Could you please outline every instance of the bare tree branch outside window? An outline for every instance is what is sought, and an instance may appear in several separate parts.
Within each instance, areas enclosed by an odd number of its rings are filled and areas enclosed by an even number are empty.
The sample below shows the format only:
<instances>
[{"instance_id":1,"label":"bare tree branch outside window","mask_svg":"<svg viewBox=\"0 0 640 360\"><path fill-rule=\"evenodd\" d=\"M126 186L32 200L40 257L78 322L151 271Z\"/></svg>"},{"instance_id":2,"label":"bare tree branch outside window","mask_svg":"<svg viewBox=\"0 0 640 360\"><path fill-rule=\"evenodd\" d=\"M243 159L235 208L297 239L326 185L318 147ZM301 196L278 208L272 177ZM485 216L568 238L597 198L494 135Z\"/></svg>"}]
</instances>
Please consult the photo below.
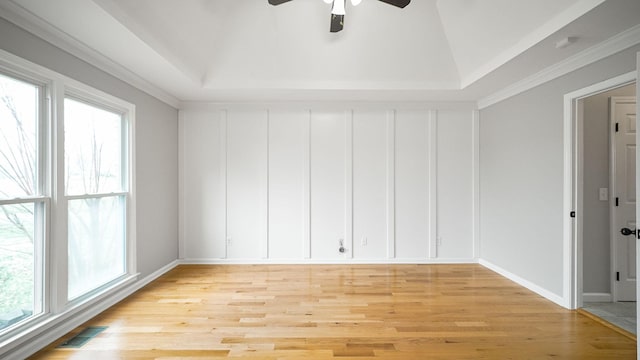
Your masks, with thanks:
<instances>
[{"instance_id":1,"label":"bare tree branch outside window","mask_svg":"<svg viewBox=\"0 0 640 360\"><path fill-rule=\"evenodd\" d=\"M0 101L10 115L9 118L0 118L4 124L0 124L0 139L2 143L0 147L0 173L14 184L21 192L26 197L34 195L36 178L35 173L36 155L35 153L36 147L33 141L34 136L27 133L25 125L21 117L18 113L14 99L5 84L0 84ZM14 213L9 213L6 207L2 207L3 213L7 220L19 229L33 242L32 234L18 216ZM11 196L6 189L0 188L0 197L7 198ZM33 215L33 211L30 207L20 204L22 210ZM7 133L12 130L11 134Z\"/></svg>"}]
</instances>

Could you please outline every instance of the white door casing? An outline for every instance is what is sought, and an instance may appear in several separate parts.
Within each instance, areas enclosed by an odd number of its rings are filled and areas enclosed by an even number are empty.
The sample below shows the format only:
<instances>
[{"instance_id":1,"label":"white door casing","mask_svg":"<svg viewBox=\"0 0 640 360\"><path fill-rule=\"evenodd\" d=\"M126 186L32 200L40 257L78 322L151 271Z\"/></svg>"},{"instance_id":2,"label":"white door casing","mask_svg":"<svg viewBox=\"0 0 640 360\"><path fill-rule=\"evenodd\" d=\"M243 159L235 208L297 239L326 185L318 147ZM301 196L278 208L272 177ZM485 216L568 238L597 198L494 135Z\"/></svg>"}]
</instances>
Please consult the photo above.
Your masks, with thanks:
<instances>
[{"instance_id":1,"label":"white door casing","mask_svg":"<svg viewBox=\"0 0 640 360\"><path fill-rule=\"evenodd\" d=\"M636 301L636 261L635 257L636 247L636 238L633 234L624 236L620 230L624 228L634 230L636 226L636 135L636 104L635 97L611 97L610 102L611 136L612 154L612 177L611 182L612 190L611 213L613 285L613 301Z\"/></svg>"},{"instance_id":2,"label":"white door casing","mask_svg":"<svg viewBox=\"0 0 640 360\"><path fill-rule=\"evenodd\" d=\"M580 110L580 100L606 91L636 82L637 71L632 71L569 93L564 95L564 164L563 207L565 215L563 222L564 256L563 282L564 284L562 305L571 309L576 309L582 306L582 251L583 244L580 229L582 225L581 216L583 208L581 198L583 177L581 168L582 154L581 133L583 125L583 121Z\"/></svg>"}]
</instances>

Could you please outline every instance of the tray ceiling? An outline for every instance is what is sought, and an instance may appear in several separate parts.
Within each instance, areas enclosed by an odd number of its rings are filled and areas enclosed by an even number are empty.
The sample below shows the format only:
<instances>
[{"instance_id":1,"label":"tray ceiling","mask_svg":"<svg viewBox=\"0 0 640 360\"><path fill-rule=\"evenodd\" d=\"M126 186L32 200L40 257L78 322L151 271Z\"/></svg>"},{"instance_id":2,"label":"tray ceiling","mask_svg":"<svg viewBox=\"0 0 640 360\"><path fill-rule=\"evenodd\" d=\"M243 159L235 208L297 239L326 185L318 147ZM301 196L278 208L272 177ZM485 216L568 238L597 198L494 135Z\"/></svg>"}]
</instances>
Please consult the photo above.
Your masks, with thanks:
<instances>
[{"instance_id":1,"label":"tray ceiling","mask_svg":"<svg viewBox=\"0 0 640 360\"><path fill-rule=\"evenodd\" d=\"M320 0L295 0L277 7L268 5L267 0L62 0L9 0L2 6L87 48L119 65L181 101L365 100L400 100L473 101L609 38L640 23L640 2L636 0L415 0L403 10L378 1L364 0L356 8L348 4L344 31L336 34L328 32L330 5ZM577 41L566 48L556 49L556 41L573 36Z\"/></svg>"}]
</instances>

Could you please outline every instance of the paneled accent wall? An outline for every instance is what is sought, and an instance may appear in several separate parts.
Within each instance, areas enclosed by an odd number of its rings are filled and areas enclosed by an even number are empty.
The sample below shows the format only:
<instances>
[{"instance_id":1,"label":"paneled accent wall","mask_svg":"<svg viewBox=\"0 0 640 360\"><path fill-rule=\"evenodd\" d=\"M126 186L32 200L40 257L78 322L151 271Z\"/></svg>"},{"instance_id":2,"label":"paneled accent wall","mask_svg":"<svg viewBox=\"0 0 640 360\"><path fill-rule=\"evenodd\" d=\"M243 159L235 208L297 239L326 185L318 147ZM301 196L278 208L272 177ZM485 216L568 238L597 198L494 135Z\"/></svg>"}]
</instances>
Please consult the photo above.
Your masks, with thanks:
<instances>
[{"instance_id":1,"label":"paneled accent wall","mask_svg":"<svg viewBox=\"0 0 640 360\"><path fill-rule=\"evenodd\" d=\"M474 245L474 205L478 200L475 192L474 149L477 117L472 110L386 109L375 108L341 109L312 109L285 108L281 105L276 108L226 107L187 108L181 112L181 230L180 255L183 260L197 262L412 262L472 262L478 257Z\"/></svg>"}]
</instances>

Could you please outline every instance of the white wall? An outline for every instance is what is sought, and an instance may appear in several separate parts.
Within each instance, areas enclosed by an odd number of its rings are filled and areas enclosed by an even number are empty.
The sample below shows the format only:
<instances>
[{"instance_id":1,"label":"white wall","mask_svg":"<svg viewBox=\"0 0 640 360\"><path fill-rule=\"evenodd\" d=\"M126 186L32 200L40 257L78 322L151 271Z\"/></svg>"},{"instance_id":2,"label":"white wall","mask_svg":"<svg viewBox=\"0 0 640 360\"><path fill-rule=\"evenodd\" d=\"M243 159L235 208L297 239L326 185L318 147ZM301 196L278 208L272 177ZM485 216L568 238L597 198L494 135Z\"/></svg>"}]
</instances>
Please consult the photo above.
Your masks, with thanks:
<instances>
[{"instance_id":1,"label":"white wall","mask_svg":"<svg viewBox=\"0 0 640 360\"><path fill-rule=\"evenodd\" d=\"M545 295L568 304L568 294L563 294L563 268L565 256L563 252L563 219L570 215L563 212L563 113L563 96L568 93L631 71L635 69L635 54L640 48L635 46L523 93L480 110L480 211L481 255L483 263L521 280Z\"/></svg>"},{"instance_id":2,"label":"white wall","mask_svg":"<svg viewBox=\"0 0 640 360\"><path fill-rule=\"evenodd\" d=\"M181 168L188 173L198 173L202 176L183 177L181 202L190 204L189 209L182 209L181 224L185 236L201 244L198 248L193 250L188 246L183 249L190 257L215 258L226 258L226 215L224 210L226 206L226 174L219 169L225 168L226 155L225 150L226 131L221 120L225 114L221 113L215 118L201 114L194 113L190 118L191 126L184 129L184 136L191 141L181 143L183 151L189 154L206 154L206 161L201 161L205 156L194 157L190 156L181 158ZM210 239L214 241L205 242L204 239ZM210 145L217 143L217 147Z\"/></svg>"},{"instance_id":3,"label":"white wall","mask_svg":"<svg viewBox=\"0 0 640 360\"><path fill-rule=\"evenodd\" d=\"M227 113L226 126L226 170L227 258L248 258L253 259L265 257L267 233L266 223L267 195L267 162L268 158L267 137L267 123L268 119L266 111L236 111Z\"/></svg>"},{"instance_id":4,"label":"white wall","mask_svg":"<svg viewBox=\"0 0 640 360\"><path fill-rule=\"evenodd\" d=\"M430 169L430 165L436 168L435 153L431 162L431 154L436 146L435 136L431 136L430 126L435 127L435 123L428 120L430 114L419 111L406 111L399 111L395 124L395 235L396 244L394 253L398 258L419 259L431 256L431 244L427 240L432 237L430 230L433 225L430 221L431 211L436 211L433 203L429 201L431 191L435 189L435 177L430 177L435 171Z\"/></svg>"},{"instance_id":5,"label":"white wall","mask_svg":"<svg viewBox=\"0 0 640 360\"><path fill-rule=\"evenodd\" d=\"M277 113L270 113L269 120L269 176L268 189L269 207L268 211L269 221L269 257L275 259L293 259L298 258L308 253L308 238L309 216L308 208L309 200L308 188L309 172L308 166L309 144L309 111L282 111Z\"/></svg>"},{"instance_id":6,"label":"white wall","mask_svg":"<svg viewBox=\"0 0 640 360\"><path fill-rule=\"evenodd\" d=\"M437 213L438 241L440 245L438 249L438 257L451 258L473 258L473 239L472 202L468 201L473 198L471 177L473 165L471 156L474 142L472 138L472 125L468 114L447 111L438 113L437 148L438 159L437 174L437 186L438 190Z\"/></svg>"},{"instance_id":7,"label":"white wall","mask_svg":"<svg viewBox=\"0 0 640 360\"><path fill-rule=\"evenodd\" d=\"M332 108L280 104L276 106L241 106L192 105L181 111L181 166L182 190L181 258L196 262L336 262L405 262L474 261L472 224L473 182L472 175L473 111L469 109L436 111L427 109L399 109L377 106L336 106ZM341 240L347 251L343 255L338 251Z\"/></svg>"}]
</instances>

